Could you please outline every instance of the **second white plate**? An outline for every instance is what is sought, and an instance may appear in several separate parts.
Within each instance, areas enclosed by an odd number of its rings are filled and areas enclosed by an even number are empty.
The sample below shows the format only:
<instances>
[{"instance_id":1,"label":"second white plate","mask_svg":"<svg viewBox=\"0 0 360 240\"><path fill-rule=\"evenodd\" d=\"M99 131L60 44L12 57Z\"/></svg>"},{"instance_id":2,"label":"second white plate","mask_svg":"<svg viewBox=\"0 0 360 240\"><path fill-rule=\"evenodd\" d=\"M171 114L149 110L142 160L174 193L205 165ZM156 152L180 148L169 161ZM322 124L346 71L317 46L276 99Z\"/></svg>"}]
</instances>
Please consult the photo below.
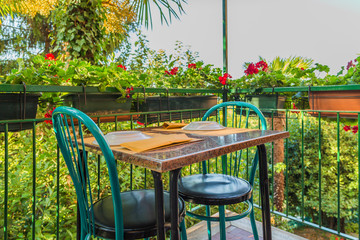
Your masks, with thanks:
<instances>
[{"instance_id":1,"label":"second white plate","mask_svg":"<svg viewBox=\"0 0 360 240\"><path fill-rule=\"evenodd\" d=\"M111 132L105 135L106 140L108 141L109 145L118 145L127 142L137 141L139 140L148 139L152 137L145 134L140 131L119 131L117 132ZM92 143L94 144L98 144L96 140Z\"/></svg>"},{"instance_id":2,"label":"second white plate","mask_svg":"<svg viewBox=\"0 0 360 240\"><path fill-rule=\"evenodd\" d=\"M186 126L181 129L185 130L189 130L193 131L200 130L198 131L211 130L220 130L225 128L225 127L221 125L216 122L210 121L195 121L197 122L192 122Z\"/></svg>"}]
</instances>

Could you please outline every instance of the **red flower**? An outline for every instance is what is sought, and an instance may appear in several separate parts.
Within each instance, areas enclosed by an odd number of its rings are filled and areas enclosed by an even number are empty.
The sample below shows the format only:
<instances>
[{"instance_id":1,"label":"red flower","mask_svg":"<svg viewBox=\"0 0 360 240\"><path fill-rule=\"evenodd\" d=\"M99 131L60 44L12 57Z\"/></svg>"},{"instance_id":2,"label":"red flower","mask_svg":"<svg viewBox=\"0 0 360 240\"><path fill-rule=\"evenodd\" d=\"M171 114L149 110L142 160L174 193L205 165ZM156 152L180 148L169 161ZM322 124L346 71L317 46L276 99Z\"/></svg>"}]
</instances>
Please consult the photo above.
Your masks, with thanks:
<instances>
[{"instance_id":1,"label":"red flower","mask_svg":"<svg viewBox=\"0 0 360 240\"><path fill-rule=\"evenodd\" d=\"M125 93L126 91L126 98L130 98L130 92L134 90L135 89L131 86L130 88L126 88Z\"/></svg>"},{"instance_id":2,"label":"red flower","mask_svg":"<svg viewBox=\"0 0 360 240\"><path fill-rule=\"evenodd\" d=\"M306 69L302 68L300 69L304 71Z\"/></svg>"},{"instance_id":3,"label":"red flower","mask_svg":"<svg viewBox=\"0 0 360 240\"><path fill-rule=\"evenodd\" d=\"M228 80L222 76L221 77L220 75L219 80L222 85L226 85L228 83L226 81Z\"/></svg>"},{"instance_id":4,"label":"red flower","mask_svg":"<svg viewBox=\"0 0 360 240\"><path fill-rule=\"evenodd\" d=\"M232 78L232 76L230 74L226 73L224 75L219 77L219 80L222 85L226 85L227 83L228 78Z\"/></svg>"},{"instance_id":5,"label":"red flower","mask_svg":"<svg viewBox=\"0 0 360 240\"><path fill-rule=\"evenodd\" d=\"M165 75L176 75L178 71L178 67L175 67L171 69L170 72L166 70L165 71Z\"/></svg>"},{"instance_id":6,"label":"red flower","mask_svg":"<svg viewBox=\"0 0 360 240\"><path fill-rule=\"evenodd\" d=\"M267 71L268 70L268 66L266 62L264 61L258 61L260 62L256 63L256 68L259 69L261 68L262 71Z\"/></svg>"},{"instance_id":7,"label":"red flower","mask_svg":"<svg viewBox=\"0 0 360 240\"><path fill-rule=\"evenodd\" d=\"M55 56L51 53L49 53L45 55L45 60L55 60Z\"/></svg>"},{"instance_id":8,"label":"red flower","mask_svg":"<svg viewBox=\"0 0 360 240\"><path fill-rule=\"evenodd\" d=\"M48 112L45 113L44 117L47 118L52 118L52 114L55 109L55 106L53 109L48 111ZM45 120L44 122L48 124L52 124L52 120Z\"/></svg>"},{"instance_id":9,"label":"red flower","mask_svg":"<svg viewBox=\"0 0 360 240\"><path fill-rule=\"evenodd\" d=\"M145 124L139 121L136 121L136 123L142 126L146 125Z\"/></svg>"},{"instance_id":10,"label":"red flower","mask_svg":"<svg viewBox=\"0 0 360 240\"><path fill-rule=\"evenodd\" d=\"M259 71L253 63L251 63L252 64L249 64L248 68L243 72L247 75L257 74Z\"/></svg>"},{"instance_id":11,"label":"red flower","mask_svg":"<svg viewBox=\"0 0 360 240\"><path fill-rule=\"evenodd\" d=\"M292 109L298 109L295 104L296 103L292 103ZM295 111L293 112L298 114L299 112L300 111Z\"/></svg>"},{"instance_id":12,"label":"red flower","mask_svg":"<svg viewBox=\"0 0 360 240\"><path fill-rule=\"evenodd\" d=\"M355 135L358 131L358 125L352 127L352 131Z\"/></svg>"},{"instance_id":13,"label":"red flower","mask_svg":"<svg viewBox=\"0 0 360 240\"><path fill-rule=\"evenodd\" d=\"M351 126L349 125L345 125L343 128L344 132L345 130L346 132L351 130Z\"/></svg>"},{"instance_id":14,"label":"red flower","mask_svg":"<svg viewBox=\"0 0 360 240\"><path fill-rule=\"evenodd\" d=\"M119 64L121 65L116 66L122 68L123 70L127 70L126 66Z\"/></svg>"},{"instance_id":15,"label":"red flower","mask_svg":"<svg viewBox=\"0 0 360 240\"><path fill-rule=\"evenodd\" d=\"M348 71L351 67L355 67L355 64L351 61L349 61L347 65L347 68L346 68Z\"/></svg>"},{"instance_id":16,"label":"red flower","mask_svg":"<svg viewBox=\"0 0 360 240\"><path fill-rule=\"evenodd\" d=\"M172 75L176 75L178 71L178 67L175 67L171 69L170 74Z\"/></svg>"},{"instance_id":17,"label":"red flower","mask_svg":"<svg viewBox=\"0 0 360 240\"><path fill-rule=\"evenodd\" d=\"M196 64L194 63L190 64L188 64L188 68L190 69L193 68L191 69L196 69Z\"/></svg>"}]
</instances>

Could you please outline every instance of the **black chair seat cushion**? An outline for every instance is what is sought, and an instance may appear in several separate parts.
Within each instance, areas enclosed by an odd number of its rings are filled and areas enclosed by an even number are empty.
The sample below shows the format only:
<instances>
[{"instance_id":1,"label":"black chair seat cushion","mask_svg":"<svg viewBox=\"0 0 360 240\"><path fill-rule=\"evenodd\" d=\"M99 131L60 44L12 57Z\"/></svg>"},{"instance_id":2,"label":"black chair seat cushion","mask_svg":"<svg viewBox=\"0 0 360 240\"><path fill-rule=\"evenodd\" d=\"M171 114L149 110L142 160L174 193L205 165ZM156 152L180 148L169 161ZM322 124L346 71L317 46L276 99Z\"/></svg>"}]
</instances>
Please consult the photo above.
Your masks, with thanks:
<instances>
[{"instance_id":1,"label":"black chair seat cushion","mask_svg":"<svg viewBox=\"0 0 360 240\"><path fill-rule=\"evenodd\" d=\"M231 176L220 174L198 174L182 177L179 181L179 195L186 201L199 204L210 205L224 205L233 204L245 201L250 199L252 194L252 187L249 182L243 179L238 178Z\"/></svg>"},{"instance_id":2,"label":"black chair seat cushion","mask_svg":"<svg viewBox=\"0 0 360 240\"><path fill-rule=\"evenodd\" d=\"M144 238L156 235L156 222L155 199L155 194L154 190L150 189L148 190L137 190L125 192L121 192L121 198L123 210L123 215L125 238L128 239ZM96 235L106 238L115 238L115 231L114 227L115 223L113 205L112 197L109 196L96 202L93 206L96 229ZM170 229L170 196L169 192L165 191L164 193L165 226ZM183 199L179 199L179 209L181 218L183 219L185 211Z\"/></svg>"}]
</instances>

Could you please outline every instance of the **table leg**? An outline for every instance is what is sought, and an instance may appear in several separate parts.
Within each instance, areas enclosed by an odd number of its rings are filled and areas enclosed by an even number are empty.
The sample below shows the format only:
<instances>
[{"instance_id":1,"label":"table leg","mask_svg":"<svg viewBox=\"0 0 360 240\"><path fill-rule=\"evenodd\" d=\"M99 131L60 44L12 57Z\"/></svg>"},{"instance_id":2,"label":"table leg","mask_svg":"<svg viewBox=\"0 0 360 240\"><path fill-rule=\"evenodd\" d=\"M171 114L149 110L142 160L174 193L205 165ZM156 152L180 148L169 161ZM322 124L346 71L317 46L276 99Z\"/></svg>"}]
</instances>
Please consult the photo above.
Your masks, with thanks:
<instances>
[{"instance_id":1,"label":"table leg","mask_svg":"<svg viewBox=\"0 0 360 240\"><path fill-rule=\"evenodd\" d=\"M77 205L77 232L76 239L79 240L80 240L82 236L81 223L81 219L80 212L78 204ZM78 163L79 165L79 169L85 169L85 161L84 157L87 158L88 153L86 150L84 153L84 151L80 149L79 152L80 153L79 158L80 162ZM83 183L81 178L80 180L85 188L87 183L86 175L84 175L84 182ZM81 167L80 165L81 163ZM81 172L83 172L82 170Z\"/></svg>"},{"instance_id":2,"label":"table leg","mask_svg":"<svg viewBox=\"0 0 360 240\"><path fill-rule=\"evenodd\" d=\"M155 210L157 214L157 239L161 240L165 240L165 227L164 229L165 221L164 200L163 187L162 174L158 172L152 171L151 170L154 179L155 189Z\"/></svg>"},{"instance_id":3,"label":"table leg","mask_svg":"<svg viewBox=\"0 0 360 240\"><path fill-rule=\"evenodd\" d=\"M270 206L269 199L269 188L268 169L267 158L266 149L264 144L261 145L257 146L257 147L259 151L259 165L260 179L261 203L262 207L263 233L263 239L266 240L272 240L271 231Z\"/></svg>"},{"instance_id":4,"label":"table leg","mask_svg":"<svg viewBox=\"0 0 360 240\"><path fill-rule=\"evenodd\" d=\"M179 226L179 206L178 197L179 199L178 190L178 180L180 175L181 169L181 168L173 170L170 173L170 195L171 225L171 240L178 240L180 239Z\"/></svg>"}]
</instances>

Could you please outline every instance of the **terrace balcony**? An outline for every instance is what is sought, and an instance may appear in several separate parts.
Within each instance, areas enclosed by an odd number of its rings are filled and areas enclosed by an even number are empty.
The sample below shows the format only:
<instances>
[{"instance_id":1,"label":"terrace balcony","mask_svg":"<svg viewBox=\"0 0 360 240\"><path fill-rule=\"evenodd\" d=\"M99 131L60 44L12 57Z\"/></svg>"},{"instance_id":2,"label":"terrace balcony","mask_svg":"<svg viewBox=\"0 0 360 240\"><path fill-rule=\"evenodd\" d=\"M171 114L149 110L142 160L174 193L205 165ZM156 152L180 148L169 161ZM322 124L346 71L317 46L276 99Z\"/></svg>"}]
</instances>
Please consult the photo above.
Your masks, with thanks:
<instances>
[{"instance_id":1,"label":"terrace balcony","mask_svg":"<svg viewBox=\"0 0 360 240\"><path fill-rule=\"evenodd\" d=\"M332 111L335 115L330 118L321 117L326 111L308 109L307 100L308 87L263 89L263 92L271 92L284 95L300 91L306 94L296 102L297 109L293 109L291 99L287 99L284 109L264 109L268 123L268 129L285 130L290 132L290 138L283 141L267 144L270 184L270 201L273 230L273 239L304 239L300 236L310 239L359 239L359 186L360 136L355 127L360 123L360 112L345 112L354 114L351 120L342 116L343 111ZM57 146L51 125L44 121L51 120L38 114L36 119L20 120L1 120L0 145L0 209L0 226L4 229L0 233L0 239L74 239L76 235L76 195L65 164ZM136 112L107 115L113 117L113 121L102 122L101 118L105 115L95 115L94 118L104 133L115 131L162 125L162 121L199 121L205 109L194 109L151 112ZM118 162L118 169L122 191L153 187L153 181L149 170L124 163ZM219 102L229 99L232 94L245 94L248 90L162 89L144 89L149 94L171 94L178 93L215 94ZM90 155L93 165L89 166L97 181L92 183L98 197L108 194L109 190L105 175L106 167L103 157L96 155ZM229 223L228 232L228 239L251 239L251 228L248 219ZM205 224L187 218L188 239L206 239ZM27 86L27 92L83 92L83 87ZM255 186L254 197L256 221L261 225L261 217L259 191L259 183L257 179ZM311 91L315 90L358 90L360 86L339 86L335 87L311 87ZM30 129L11 133L8 126L13 123L31 123ZM23 92L23 86L2 85L0 92ZM245 155L240 169L246 178L249 170L247 160L252 153L250 149ZM209 159L210 172L220 172L221 159ZM192 174L201 170L199 163L183 169L183 175ZM237 205L228 209L230 215L243 207ZM177 112L182 112L180 119L175 120L171 117ZM252 121L253 128L258 128L258 121L255 117ZM150 114L157 116L153 122L148 122ZM218 239L217 229L214 223L214 239ZM242 116L233 109L236 118ZM191 112L188 119L181 117ZM139 88L135 92L143 93L143 89ZM142 116L143 122L135 120ZM169 178L164 174L165 184ZM121 116L128 116L126 120L122 120Z\"/></svg>"}]
</instances>

